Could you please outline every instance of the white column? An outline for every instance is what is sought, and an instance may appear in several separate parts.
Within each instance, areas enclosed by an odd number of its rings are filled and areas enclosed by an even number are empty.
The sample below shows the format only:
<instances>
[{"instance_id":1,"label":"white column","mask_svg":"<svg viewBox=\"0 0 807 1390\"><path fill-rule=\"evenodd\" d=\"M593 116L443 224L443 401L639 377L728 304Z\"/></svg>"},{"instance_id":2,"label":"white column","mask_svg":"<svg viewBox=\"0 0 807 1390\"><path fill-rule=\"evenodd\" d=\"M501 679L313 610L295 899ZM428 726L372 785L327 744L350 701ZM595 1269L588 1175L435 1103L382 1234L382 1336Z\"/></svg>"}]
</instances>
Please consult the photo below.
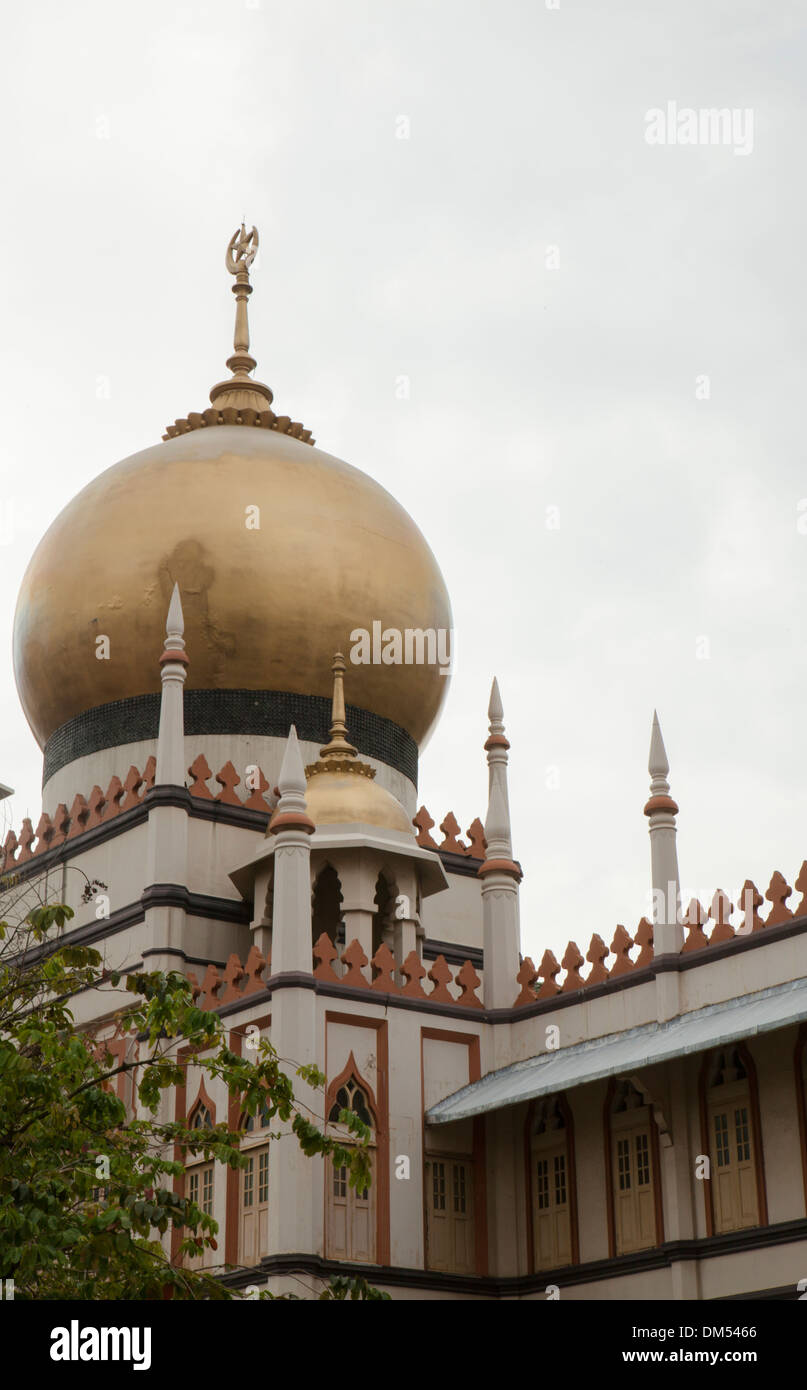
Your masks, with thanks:
<instances>
[{"instance_id":1,"label":"white column","mask_svg":"<svg viewBox=\"0 0 807 1390\"><path fill-rule=\"evenodd\" d=\"M272 941L272 974L300 971L310 974L313 968L310 862L310 837L315 828L306 811L306 778L295 727L291 726L278 783L280 798L267 830L275 837Z\"/></svg>"},{"instance_id":2,"label":"white column","mask_svg":"<svg viewBox=\"0 0 807 1390\"><path fill-rule=\"evenodd\" d=\"M269 833L275 836L271 976L301 971L313 980L310 857L310 837L315 827L306 812L306 781L295 726L291 727L278 783L280 799L269 825ZM306 1158L292 1132L270 1145L269 1253L317 1254L322 1252L323 1160ZM321 1116L322 1098L292 1073L297 1066L317 1061L321 1067L325 1057L317 1054L317 998L313 987L277 988L272 999L271 1041L293 1079L295 1097L316 1116Z\"/></svg>"},{"instance_id":3,"label":"white column","mask_svg":"<svg viewBox=\"0 0 807 1390\"><path fill-rule=\"evenodd\" d=\"M489 770L489 801L485 827L487 846L486 857L480 866L484 941L484 1003L487 1008L510 1008L518 992L516 978L519 967L519 885L521 872L512 855L507 773L509 743L504 734L503 713L498 684L494 678L489 705L489 736L485 745Z\"/></svg>"},{"instance_id":4,"label":"white column","mask_svg":"<svg viewBox=\"0 0 807 1390\"><path fill-rule=\"evenodd\" d=\"M154 787L174 787L185 791L184 740L184 686L188 663L184 641L184 622L178 585L175 583L167 615L165 646L160 660L162 689ZM188 818L184 806L149 804L146 856L146 888L164 884L187 886ZM157 954L144 956L146 968L169 971L182 969L182 958L164 947L179 951L183 947L186 918L184 909L176 906L147 906L145 917L148 941L158 948Z\"/></svg>"},{"instance_id":5,"label":"white column","mask_svg":"<svg viewBox=\"0 0 807 1390\"><path fill-rule=\"evenodd\" d=\"M679 808L671 797L667 775L669 767L657 715L654 711L651 738L649 765L651 795L643 810L648 819L651 848L651 869L653 896L654 938L655 956L680 952L683 945L683 928L680 922L680 885L676 843L676 825L675 818Z\"/></svg>"}]
</instances>

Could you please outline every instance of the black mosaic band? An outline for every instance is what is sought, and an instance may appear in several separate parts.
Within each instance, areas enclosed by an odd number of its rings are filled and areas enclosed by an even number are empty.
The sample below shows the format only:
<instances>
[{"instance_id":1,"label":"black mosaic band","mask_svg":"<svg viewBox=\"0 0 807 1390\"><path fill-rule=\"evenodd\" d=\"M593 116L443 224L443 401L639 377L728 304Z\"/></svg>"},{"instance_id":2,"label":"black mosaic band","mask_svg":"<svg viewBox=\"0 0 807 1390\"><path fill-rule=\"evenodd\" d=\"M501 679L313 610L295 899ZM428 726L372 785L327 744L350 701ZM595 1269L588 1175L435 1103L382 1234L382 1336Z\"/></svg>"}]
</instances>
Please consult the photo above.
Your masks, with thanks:
<instances>
[{"instance_id":1,"label":"black mosaic band","mask_svg":"<svg viewBox=\"0 0 807 1390\"><path fill-rule=\"evenodd\" d=\"M190 690L184 694L184 719L186 736L243 735L286 738L293 722L300 740L324 744L327 740L331 717L331 698L274 691L222 690ZM161 694L151 693L97 706L68 721L51 735L44 750L43 784L72 760L109 748L158 737ZM346 710L349 738L361 753L396 769L417 785L417 744L407 732L391 720L348 704Z\"/></svg>"}]
</instances>

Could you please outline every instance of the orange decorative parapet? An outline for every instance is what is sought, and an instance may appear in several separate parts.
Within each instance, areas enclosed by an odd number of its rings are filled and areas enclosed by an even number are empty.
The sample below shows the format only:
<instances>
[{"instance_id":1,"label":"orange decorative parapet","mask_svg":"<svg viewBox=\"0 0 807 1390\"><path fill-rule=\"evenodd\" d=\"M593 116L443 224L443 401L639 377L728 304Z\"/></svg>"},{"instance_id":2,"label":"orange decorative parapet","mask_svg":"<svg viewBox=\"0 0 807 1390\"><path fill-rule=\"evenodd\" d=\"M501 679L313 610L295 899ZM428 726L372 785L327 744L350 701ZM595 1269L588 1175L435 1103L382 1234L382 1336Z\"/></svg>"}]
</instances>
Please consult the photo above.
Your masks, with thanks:
<instances>
[{"instance_id":1,"label":"orange decorative parapet","mask_svg":"<svg viewBox=\"0 0 807 1390\"><path fill-rule=\"evenodd\" d=\"M438 848L442 851L464 855L469 851L465 843L457 838L460 831L460 827L453 813L449 812L439 827L445 836Z\"/></svg>"},{"instance_id":2,"label":"orange decorative parapet","mask_svg":"<svg viewBox=\"0 0 807 1390\"><path fill-rule=\"evenodd\" d=\"M703 932L703 927L708 920L709 914L698 900L693 898L690 903L684 915L684 923L687 928L687 935L682 950L684 952L701 949L709 945L709 940Z\"/></svg>"},{"instance_id":3,"label":"orange decorative parapet","mask_svg":"<svg viewBox=\"0 0 807 1390\"><path fill-rule=\"evenodd\" d=\"M331 962L337 958L338 953L328 933L323 931L313 946L313 956L318 962L313 971L314 977L321 980L336 983L339 979L332 967Z\"/></svg>"},{"instance_id":4,"label":"orange decorative parapet","mask_svg":"<svg viewBox=\"0 0 807 1390\"><path fill-rule=\"evenodd\" d=\"M786 907L786 901L792 894L792 889L779 871L775 871L772 876L769 887L765 896L773 905L766 921L766 926L776 925L793 918L793 913Z\"/></svg>"},{"instance_id":5,"label":"orange decorative parapet","mask_svg":"<svg viewBox=\"0 0 807 1390\"><path fill-rule=\"evenodd\" d=\"M592 984L604 982L608 979L609 973L604 964L604 960L609 953L609 949L599 935L595 933L592 937L586 958L592 965L586 980L586 984Z\"/></svg>"},{"instance_id":6,"label":"orange decorative parapet","mask_svg":"<svg viewBox=\"0 0 807 1390\"><path fill-rule=\"evenodd\" d=\"M84 833L142 804L145 795L155 785L156 759L150 755L142 772L132 764L123 783L117 775L112 776L106 792L96 784L87 799L80 793L76 793L69 811L62 802L51 817L43 812L34 831L29 817L23 820L20 834L10 830L0 851L0 872L6 872L68 841L79 839ZM193 797L233 806L245 806L269 814L273 806L264 796L270 785L259 766L255 770L259 785L242 801L234 789L242 784L241 778L231 762L227 762L215 776L221 790L215 796L206 784L214 775L204 756L199 754L188 770L191 780L189 791Z\"/></svg>"},{"instance_id":7,"label":"orange decorative parapet","mask_svg":"<svg viewBox=\"0 0 807 1390\"><path fill-rule=\"evenodd\" d=\"M575 942L569 941L561 963L566 972L566 976L561 987L562 992L569 992L583 988L585 982L579 974L579 969L584 963L584 958L581 954Z\"/></svg>"},{"instance_id":8,"label":"orange decorative parapet","mask_svg":"<svg viewBox=\"0 0 807 1390\"><path fill-rule=\"evenodd\" d=\"M479 818L475 818L466 832L469 840L468 845L459 838L460 826L453 812L449 812L439 826L444 838L439 844L430 833L436 823L425 806L421 806L412 822L417 832L416 841L422 848L469 857L479 860L484 860L487 846L484 833L484 827Z\"/></svg>"},{"instance_id":9,"label":"orange decorative parapet","mask_svg":"<svg viewBox=\"0 0 807 1390\"><path fill-rule=\"evenodd\" d=\"M429 832L434 827L435 823L423 805L413 819L413 824L417 830L416 841L421 847L434 850L438 849L437 843L431 836Z\"/></svg>"},{"instance_id":10,"label":"orange decorative parapet","mask_svg":"<svg viewBox=\"0 0 807 1390\"><path fill-rule=\"evenodd\" d=\"M539 977L538 973L531 958L527 957L522 960L516 979L521 988L519 995L515 999L513 1007L519 1007L529 1004L534 1003L537 997L534 987L535 982Z\"/></svg>"},{"instance_id":11,"label":"orange decorative parapet","mask_svg":"<svg viewBox=\"0 0 807 1390\"><path fill-rule=\"evenodd\" d=\"M633 939L623 925L618 925L609 949L598 934L593 934L586 958L591 967L584 979L581 973L583 959L575 941L569 942L560 965L551 951L545 952L537 971L529 957L522 961L516 979L521 989L514 1002L514 1007L603 984L652 965L654 960L654 924L646 917L641 917ZM682 953L706 951L712 946L736 943L751 935L807 916L807 860L803 862L794 885L802 897L793 911L786 905L794 890L779 871L774 871L765 897L771 906L766 919L758 914L764 900L752 880L747 878L739 894L737 908L725 892L717 890L707 911L696 897L692 899L680 919L685 929ZM610 953L616 957L609 971L605 962ZM566 972L561 984L556 978L562 970ZM731 918L736 910L740 919L733 924ZM635 960L630 954L634 947L639 947ZM709 935L705 929L710 920L713 925Z\"/></svg>"},{"instance_id":12,"label":"orange decorative parapet","mask_svg":"<svg viewBox=\"0 0 807 1390\"><path fill-rule=\"evenodd\" d=\"M393 978L393 974L396 968L395 958L386 943L382 942L373 956L372 963L375 973L371 988L376 991L390 993L398 993L399 989Z\"/></svg>"},{"instance_id":13,"label":"orange decorative parapet","mask_svg":"<svg viewBox=\"0 0 807 1390\"><path fill-rule=\"evenodd\" d=\"M481 1008L483 1007L482 1001L477 996L476 991L481 984L481 980L470 961L466 960L460 968L455 977L455 984L459 986L461 991L460 996L455 1002L459 1005Z\"/></svg>"}]
</instances>

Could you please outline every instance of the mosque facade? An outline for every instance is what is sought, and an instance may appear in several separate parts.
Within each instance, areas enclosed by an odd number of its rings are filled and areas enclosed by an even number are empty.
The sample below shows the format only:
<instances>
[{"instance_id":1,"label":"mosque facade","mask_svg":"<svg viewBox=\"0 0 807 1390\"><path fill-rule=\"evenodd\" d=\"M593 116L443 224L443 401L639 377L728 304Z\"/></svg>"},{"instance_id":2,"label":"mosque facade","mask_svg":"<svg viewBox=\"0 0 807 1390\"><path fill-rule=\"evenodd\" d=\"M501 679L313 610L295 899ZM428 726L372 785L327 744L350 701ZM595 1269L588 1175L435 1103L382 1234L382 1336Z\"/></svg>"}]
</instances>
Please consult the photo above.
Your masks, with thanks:
<instances>
[{"instance_id":1,"label":"mosque facade","mask_svg":"<svg viewBox=\"0 0 807 1390\"><path fill-rule=\"evenodd\" d=\"M396 1299L797 1299L807 1287L807 863L790 882L776 869L764 894L752 883L682 910L669 768L658 719L652 721L647 805L653 914L603 937L577 914L561 962L548 949L537 965L520 951L518 838L508 805L508 739L496 680L475 756L488 760L488 809L464 831L449 810L439 824L417 800L417 753L436 726L445 696L451 605L437 562L410 516L371 478L317 448L308 428L274 412L272 391L254 378L247 313L257 233L241 227L226 250L237 308L230 376L212 388L209 409L175 420L160 442L102 472L58 516L33 556L21 588L14 625L14 668L23 709L43 752L42 814L6 835L0 870L38 878L76 911L64 940L98 946L110 970L177 969L191 978L200 1007L218 1011L239 1054L258 1030L285 1060L322 1067L328 1087L303 1096L334 1134L340 1109L354 1110L371 1128L373 1182L364 1192L350 1187L344 1170L269 1136L259 1115L247 1127L244 1170L194 1161L182 1182L219 1224L218 1251L199 1257L235 1287L295 1292L339 1274L361 1275ZM175 1115L198 1124L242 1124L237 1105L189 1060ZM97 992L76 999L75 1017L123 1058L134 1045ZM86 879L105 886L103 907L79 893ZM382 659L354 659L358 632Z\"/></svg>"}]
</instances>

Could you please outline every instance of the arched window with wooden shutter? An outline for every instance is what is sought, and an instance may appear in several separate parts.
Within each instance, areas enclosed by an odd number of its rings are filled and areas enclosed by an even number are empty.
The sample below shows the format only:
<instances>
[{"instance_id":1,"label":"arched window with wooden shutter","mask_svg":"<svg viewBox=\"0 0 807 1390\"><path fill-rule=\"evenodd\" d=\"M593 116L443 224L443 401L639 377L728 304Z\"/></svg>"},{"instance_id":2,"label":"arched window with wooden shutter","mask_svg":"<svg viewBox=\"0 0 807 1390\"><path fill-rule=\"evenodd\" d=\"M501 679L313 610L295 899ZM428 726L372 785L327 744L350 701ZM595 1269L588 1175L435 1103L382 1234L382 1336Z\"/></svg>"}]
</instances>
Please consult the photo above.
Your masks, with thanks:
<instances>
[{"instance_id":1,"label":"arched window with wooden shutter","mask_svg":"<svg viewBox=\"0 0 807 1390\"><path fill-rule=\"evenodd\" d=\"M377 1123L370 1091L355 1075L342 1078L329 1093L329 1105L327 1109L328 1131L332 1136L335 1131L346 1147L351 1147L350 1131L338 1122L342 1110L350 1111L371 1129L373 1136L370 1143L371 1185L363 1189L351 1186L347 1166L336 1166L330 1159L325 1163L326 1183L326 1255L330 1258L349 1262L374 1263L376 1259L376 1175L375 1142Z\"/></svg>"},{"instance_id":2,"label":"arched window with wooden shutter","mask_svg":"<svg viewBox=\"0 0 807 1390\"><path fill-rule=\"evenodd\" d=\"M654 1247L663 1242L663 1225L657 1131L651 1108L640 1091L628 1080L611 1083L606 1105L607 1123L606 1155L609 1186L609 1234L613 1254L620 1255Z\"/></svg>"},{"instance_id":3,"label":"arched window with wooden shutter","mask_svg":"<svg viewBox=\"0 0 807 1390\"><path fill-rule=\"evenodd\" d=\"M268 1108L265 1104L255 1116L243 1116L240 1127L246 1131L240 1150L247 1156L247 1166L239 1171L239 1198L238 1255L239 1263L250 1266L258 1263L263 1256L269 1253L268 1238L269 1194L269 1143L266 1132L270 1121Z\"/></svg>"},{"instance_id":4,"label":"arched window with wooden shutter","mask_svg":"<svg viewBox=\"0 0 807 1390\"><path fill-rule=\"evenodd\" d=\"M575 1176L571 1112L562 1095L553 1095L534 1102L529 1108L527 1122L528 1197L530 1207L533 1269L540 1270L563 1266L577 1261Z\"/></svg>"},{"instance_id":5,"label":"arched window with wooden shutter","mask_svg":"<svg viewBox=\"0 0 807 1390\"><path fill-rule=\"evenodd\" d=\"M767 1224L767 1218L762 1169L758 1111L753 1064L746 1049L738 1044L712 1052L706 1060L701 1082L705 1084L704 1113L710 1169L707 1197L713 1234L717 1234Z\"/></svg>"}]
</instances>

